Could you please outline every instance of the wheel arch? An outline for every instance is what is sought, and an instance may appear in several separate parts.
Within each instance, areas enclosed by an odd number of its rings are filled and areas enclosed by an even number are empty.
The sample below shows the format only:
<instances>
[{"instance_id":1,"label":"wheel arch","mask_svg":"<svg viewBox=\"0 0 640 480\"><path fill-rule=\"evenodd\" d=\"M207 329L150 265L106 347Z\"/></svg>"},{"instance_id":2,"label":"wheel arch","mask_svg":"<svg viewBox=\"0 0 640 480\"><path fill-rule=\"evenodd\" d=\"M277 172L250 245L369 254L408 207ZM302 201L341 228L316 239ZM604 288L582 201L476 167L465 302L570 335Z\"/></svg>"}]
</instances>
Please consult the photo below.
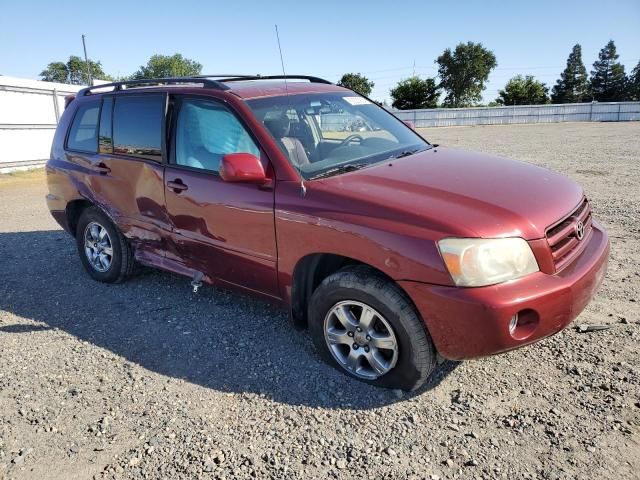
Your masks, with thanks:
<instances>
[{"instance_id":1,"label":"wheel arch","mask_svg":"<svg viewBox=\"0 0 640 480\"><path fill-rule=\"evenodd\" d=\"M66 219L70 234L75 237L76 233L77 224L82 212L88 208L95 206L95 204L88 200L84 198L80 199L73 200L67 203L65 210Z\"/></svg>"},{"instance_id":2,"label":"wheel arch","mask_svg":"<svg viewBox=\"0 0 640 480\"><path fill-rule=\"evenodd\" d=\"M410 296L399 283L384 272L374 266L354 258L332 253L313 253L302 257L295 265L292 278L290 314L294 325L299 328L307 327L308 317L308 307L312 294L325 278L347 266L363 266L371 269L373 273L384 278L395 285L403 294L419 316L419 311Z\"/></svg>"}]
</instances>

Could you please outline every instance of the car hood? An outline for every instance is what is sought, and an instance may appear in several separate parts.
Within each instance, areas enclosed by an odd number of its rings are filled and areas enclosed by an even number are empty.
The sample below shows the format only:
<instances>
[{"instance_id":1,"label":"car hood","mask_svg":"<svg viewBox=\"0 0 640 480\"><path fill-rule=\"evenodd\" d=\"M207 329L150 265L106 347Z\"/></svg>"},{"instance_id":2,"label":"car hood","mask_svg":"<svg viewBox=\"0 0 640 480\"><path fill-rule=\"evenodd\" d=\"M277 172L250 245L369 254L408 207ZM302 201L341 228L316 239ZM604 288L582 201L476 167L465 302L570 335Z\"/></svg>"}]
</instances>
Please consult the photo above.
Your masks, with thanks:
<instances>
[{"instance_id":1,"label":"car hood","mask_svg":"<svg viewBox=\"0 0 640 480\"><path fill-rule=\"evenodd\" d=\"M333 195L344 197L339 203L351 214L369 215L428 228L445 236L450 235L489 238L507 236L518 236L530 240L544 237L547 228L570 213L579 203L583 196L582 188L567 177L527 163L479 153L438 147L404 158L378 164L371 167L322 180L323 189L330 189Z\"/></svg>"}]
</instances>

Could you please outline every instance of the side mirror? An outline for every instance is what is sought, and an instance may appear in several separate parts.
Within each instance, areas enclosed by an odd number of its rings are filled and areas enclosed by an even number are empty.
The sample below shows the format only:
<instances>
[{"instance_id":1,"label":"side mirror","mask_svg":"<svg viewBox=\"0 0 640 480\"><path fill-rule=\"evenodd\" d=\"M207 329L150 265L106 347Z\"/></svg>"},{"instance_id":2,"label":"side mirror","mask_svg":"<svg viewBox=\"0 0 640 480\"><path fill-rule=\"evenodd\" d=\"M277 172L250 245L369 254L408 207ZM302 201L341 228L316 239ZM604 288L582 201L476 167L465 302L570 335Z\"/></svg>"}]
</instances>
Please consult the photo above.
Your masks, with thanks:
<instances>
[{"instance_id":1,"label":"side mirror","mask_svg":"<svg viewBox=\"0 0 640 480\"><path fill-rule=\"evenodd\" d=\"M261 184L266 182L266 175L262 164L259 158L252 154L248 153L231 153L223 156L220 166L219 174L222 179L227 182L233 182L254 183Z\"/></svg>"},{"instance_id":2,"label":"side mirror","mask_svg":"<svg viewBox=\"0 0 640 480\"><path fill-rule=\"evenodd\" d=\"M413 130L415 130L415 126L413 121L407 120L403 120L403 123Z\"/></svg>"}]
</instances>

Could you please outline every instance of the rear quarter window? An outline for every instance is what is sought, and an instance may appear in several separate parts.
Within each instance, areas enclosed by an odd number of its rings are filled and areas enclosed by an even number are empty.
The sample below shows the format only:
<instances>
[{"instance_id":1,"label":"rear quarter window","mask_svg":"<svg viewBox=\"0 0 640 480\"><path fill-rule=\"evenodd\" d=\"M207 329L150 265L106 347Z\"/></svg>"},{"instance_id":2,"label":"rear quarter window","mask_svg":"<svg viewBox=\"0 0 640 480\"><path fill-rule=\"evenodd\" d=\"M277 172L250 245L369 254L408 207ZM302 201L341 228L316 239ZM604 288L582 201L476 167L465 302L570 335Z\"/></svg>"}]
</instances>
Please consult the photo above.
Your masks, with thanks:
<instances>
[{"instance_id":1,"label":"rear quarter window","mask_svg":"<svg viewBox=\"0 0 640 480\"><path fill-rule=\"evenodd\" d=\"M98 101L91 101L80 105L74 117L69 133L67 143L67 149L77 151L92 153L97 153L98 136L97 134L100 105Z\"/></svg>"},{"instance_id":2,"label":"rear quarter window","mask_svg":"<svg viewBox=\"0 0 640 480\"><path fill-rule=\"evenodd\" d=\"M165 97L161 95L124 96L116 98L113 113L113 153L119 155L126 155L158 161L162 160L162 128L165 103Z\"/></svg>"}]
</instances>

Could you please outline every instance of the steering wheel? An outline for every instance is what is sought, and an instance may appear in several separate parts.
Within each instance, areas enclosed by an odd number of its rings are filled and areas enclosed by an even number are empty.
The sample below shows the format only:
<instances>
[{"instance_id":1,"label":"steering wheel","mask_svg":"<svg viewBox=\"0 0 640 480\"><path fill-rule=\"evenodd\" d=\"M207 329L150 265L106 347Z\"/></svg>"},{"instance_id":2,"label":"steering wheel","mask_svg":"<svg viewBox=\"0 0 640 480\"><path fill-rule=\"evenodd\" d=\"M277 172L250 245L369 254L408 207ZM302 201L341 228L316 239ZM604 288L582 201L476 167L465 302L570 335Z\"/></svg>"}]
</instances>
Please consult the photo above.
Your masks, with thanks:
<instances>
[{"instance_id":1,"label":"steering wheel","mask_svg":"<svg viewBox=\"0 0 640 480\"><path fill-rule=\"evenodd\" d=\"M361 135L357 134L352 134L344 139L336 148L343 147L355 140L359 140L360 142L364 139Z\"/></svg>"}]
</instances>

